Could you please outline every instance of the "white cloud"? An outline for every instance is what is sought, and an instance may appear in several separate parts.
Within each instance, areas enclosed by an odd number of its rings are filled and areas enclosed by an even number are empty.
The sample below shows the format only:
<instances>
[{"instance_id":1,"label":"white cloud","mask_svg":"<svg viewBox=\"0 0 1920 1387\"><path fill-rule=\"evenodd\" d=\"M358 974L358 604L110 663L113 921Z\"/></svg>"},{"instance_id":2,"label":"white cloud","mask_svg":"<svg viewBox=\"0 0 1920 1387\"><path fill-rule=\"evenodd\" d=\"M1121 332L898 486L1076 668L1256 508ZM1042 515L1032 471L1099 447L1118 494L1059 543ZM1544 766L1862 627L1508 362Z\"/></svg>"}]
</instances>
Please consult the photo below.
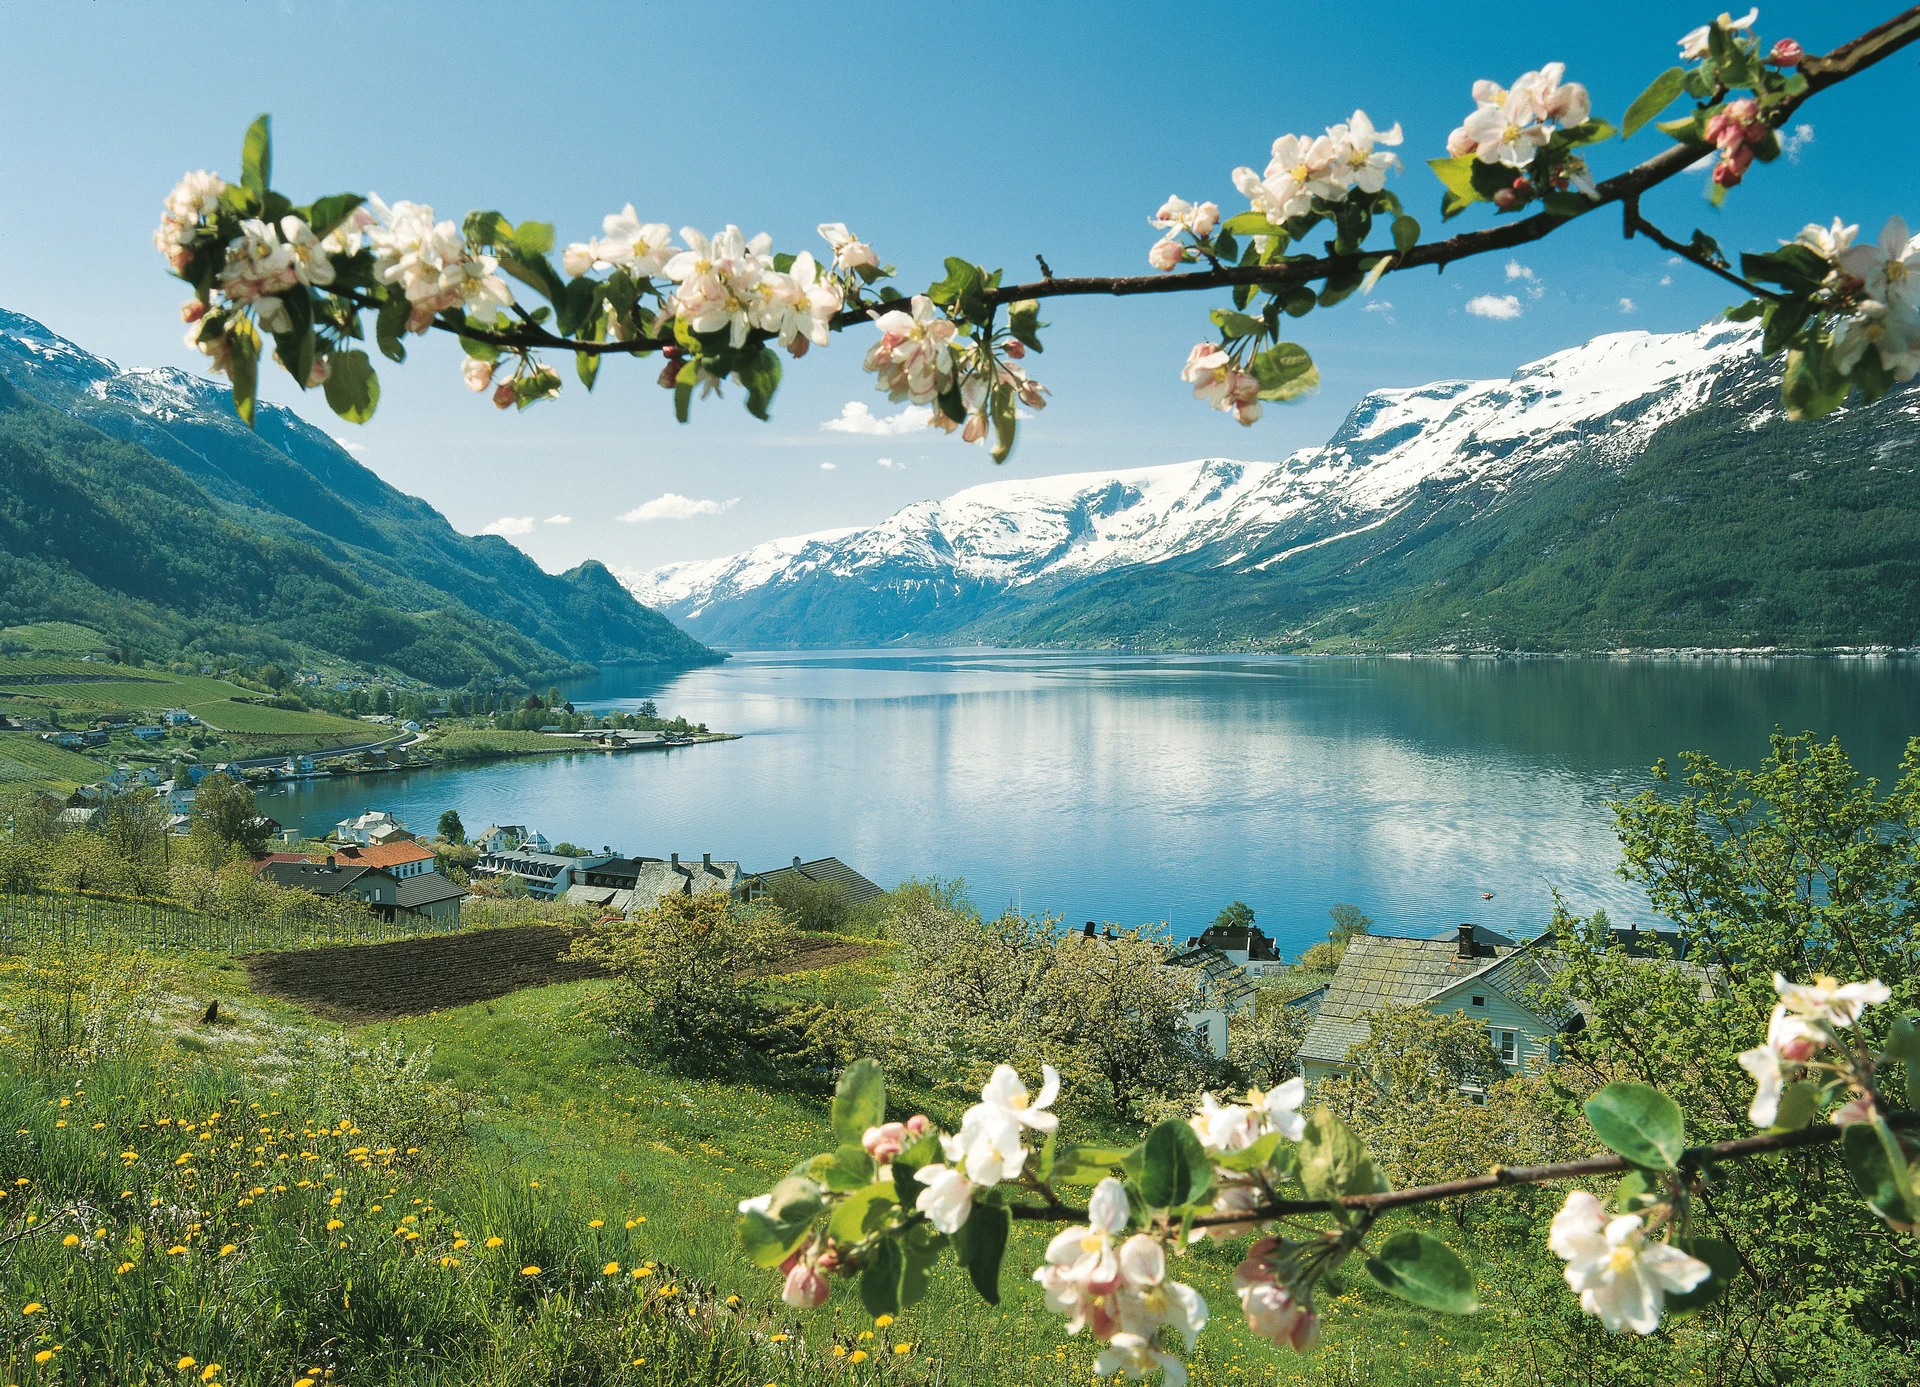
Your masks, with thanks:
<instances>
[{"instance_id":1,"label":"white cloud","mask_svg":"<svg viewBox=\"0 0 1920 1387\"><path fill-rule=\"evenodd\" d=\"M1659 281L1661 287L1670 287L1673 282L1671 275L1663 275Z\"/></svg>"},{"instance_id":2,"label":"white cloud","mask_svg":"<svg viewBox=\"0 0 1920 1387\"><path fill-rule=\"evenodd\" d=\"M830 461L819 463L820 470L827 471L835 470L837 465Z\"/></svg>"},{"instance_id":3,"label":"white cloud","mask_svg":"<svg viewBox=\"0 0 1920 1387\"><path fill-rule=\"evenodd\" d=\"M619 521L630 523L660 520L684 520L703 515L719 515L730 509L738 503L738 497L724 501L691 498L677 493L668 492L618 516Z\"/></svg>"},{"instance_id":4,"label":"white cloud","mask_svg":"<svg viewBox=\"0 0 1920 1387\"><path fill-rule=\"evenodd\" d=\"M506 536L516 536L530 533L534 527L534 521L531 516L521 517L503 516L483 528L479 533Z\"/></svg>"},{"instance_id":5,"label":"white cloud","mask_svg":"<svg viewBox=\"0 0 1920 1387\"><path fill-rule=\"evenodd\" d=\"M1798 162L1801 154L1815 142L1815 132L1812 124L1804 122L1793 127L1791 131L1781 142L1781 149L1790 162Z\"/></svg>"},{"instance_id":6,"label":"white cloud","mask_svg":"<svg viewBox=\"0 0 1920 1387\"><path fill-rule=\"evenodd\" d=\"M549 525L567 525L572 523L572 517L564 514L555 514L545 518L543 523Z\"/></svg>"},{"instance_id":7,"label":"white cloud","mask_svg":"<svg viewBox=\"0 0 1920 1387\"><path fill-rule=\"evenodd\" d=\"M902 434L926 427L931 415L931 406L908 405L894 415L876 416L865 402L854 401L846 403L838 417L822 422L820 426L823 430L854 434L885 436Z\"/></svg>"},{"instance_id":8,"label":"white cloud","mask_svg":"<svg viewBox=\"0 0 1920 1387\"><path fill-rule=\"evenodd\" d=\"M896 467L904 469L905 465L896 463L892 458L883 457L876 460L879 467L887 469L892 469Z\"/></svg>"},{"instance_id":9,"label":"white cloud","mask_svg":"<svg viewBox=\"0 0 1920 1387\"><path fill-rule=\"evenodd\" d=\"M1509 281L1516 280L1534 281L1537 277L1534 271L1515 260L1510 259L1505 266L1505 276Z\"/></svg>"},{"instance_id":10,"label":"white cloud","mask_svg":"<svg viewBox=\"0 0 1920 1387\"><path fill-rule=\"evenodd\" d=\"M1466 302L1465 309L1469 314L1499 320L1510 320L1518 318L1524 311L1519 299L1513 295L1496 296L1489 294L1475 297Z\"/></svg>"},{"instance_id":11,"label":"white cloud","mask_svg":"<svg viewBox=\"0 0 1920 1387\"><path fill-rule=\"evenodd\" d=\"M329 435L341 447L357 458L365 454L367 450L366 445L338 435Z\"/></svg>"},{"instance_id":12,"label":"white cloud","mask_svg":"<svg viewBox=\"0 0 1920 1387\"><path fill-rule=\"evenodd\" d=\"M1365 304L1362 311L1374 313L1389 313L1394 306L1390 301L1380 300L1375 300Z\"/></svg>"},{"instance_id":13,"label":"white cloud","mask_svg":"<svg viewBox=\"0 0 1920 1387\"><path fill-rule=\"evenodd\" d=\"M1637 306L1634 300L1629 297L1621 297L1618 302L1619 309L1624 314L1631 314L1637 312Z\"/></svg>"}]
</instances>

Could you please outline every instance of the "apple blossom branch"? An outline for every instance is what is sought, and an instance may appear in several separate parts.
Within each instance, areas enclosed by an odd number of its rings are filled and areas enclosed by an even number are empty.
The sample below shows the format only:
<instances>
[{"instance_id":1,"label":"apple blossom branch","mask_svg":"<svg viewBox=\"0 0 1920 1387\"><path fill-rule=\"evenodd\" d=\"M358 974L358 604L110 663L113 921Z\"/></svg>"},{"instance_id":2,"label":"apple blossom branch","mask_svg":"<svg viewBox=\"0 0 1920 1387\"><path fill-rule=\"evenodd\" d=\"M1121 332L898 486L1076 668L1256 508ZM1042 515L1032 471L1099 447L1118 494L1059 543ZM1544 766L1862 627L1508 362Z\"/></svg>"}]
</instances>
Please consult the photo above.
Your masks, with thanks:
<instances>
[{"instance_id":1,"label":"apple blossom branch","mask_svg":"<svg viewBox=\"0 0 1920 1387\"><path fill-rule=\"evenodd\" d=\"M1288 1216L1329 1212L1337 1208L1375 1214L1390 1209L1423 1204L1501 1188L1548 1183L1589 1176L1626 1173L1636 1168L1622 1156L1615 1155L1535 1166L1497 1167L1488 1174L1382 1193L1347 1196L1337 1200L1319 1199L1277 1200L1243 1212L1193 1217L1192 1228L1241 1227ZM1843 1126L1826 1124L1687 1148L1675 1166L1681 1173L1692 1173L1712 1163L1749 1158L1839 1142L1845 1131ZM1015 1219L1046 1222L1084 1222L1089 1211L1054 1201L1044 1206L1012 1204L1009 1209ZM1896 1129L1920 1129L1920 1112L1900 1111L1885 1117L1886 1126Z\"/></svg>"},{"instance_id":2,"label":"apple blossom branch","mask_svg":"<svg viewBox=\"0 0 1920 1387\"><path fill-rule=\"evenodd\" d=\"M1057 297L1098 296L1118 297L1302 284L1354 274L1381 257L1382 251L1366 250L1269 264L1225 265L1177 274L1045 277L1040 280L979 291L979 303L989 307ZM1643 235L1670 252L1762 298L1773 297L1697 248L1669 237L1640 215L1640 196L1690 168L1702 156L1698 147L1680 144L1596 185L1593 207L1622 203L1625 235ZM1799 67L1807 79L1806 90L1769 108L1767 122L1776 129L1813 95L1849 80L1920 39L1920 4L1822 55L1805 57ZM1544 239L1580 219L1543 212L1522 219L1391 252L1386 274L1432 265L1440 271L1456 261L1507 251ZM672 330L615 341L584 340L549 332L522 312L519 327L487 329L452 314L433 320L434 328L509 351L562 350L585 356L648 354L676 344ZM901 301L858 298L830 320L835 330L858 326ZM361 291L337 288L333 292L365 309L378 309L378 301ZM770 340L775 334L757 329L747 339L751 345Z\"/></svg>"}]
</instances>

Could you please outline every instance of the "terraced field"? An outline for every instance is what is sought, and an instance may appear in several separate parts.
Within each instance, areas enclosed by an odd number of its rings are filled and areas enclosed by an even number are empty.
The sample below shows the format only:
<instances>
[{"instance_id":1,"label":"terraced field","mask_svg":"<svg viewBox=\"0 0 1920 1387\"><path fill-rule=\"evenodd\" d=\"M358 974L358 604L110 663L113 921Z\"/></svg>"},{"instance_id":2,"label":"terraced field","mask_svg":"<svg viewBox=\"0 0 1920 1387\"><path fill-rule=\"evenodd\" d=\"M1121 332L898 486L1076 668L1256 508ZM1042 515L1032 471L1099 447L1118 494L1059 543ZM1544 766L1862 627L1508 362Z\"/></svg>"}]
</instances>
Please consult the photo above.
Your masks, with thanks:
<instances>
[{"instance_id":1,"label":"terraced field","mask_svg":"<svg viewBox=\"0 0 1920 1387\"><path fill-rule=\"evenodd\" d=\"M37 735L30 733L0 733L0 782L44 781L72 785L90 783L102 773L100 764L82 755L39 740Z\"/></svg>"}]
</instances>

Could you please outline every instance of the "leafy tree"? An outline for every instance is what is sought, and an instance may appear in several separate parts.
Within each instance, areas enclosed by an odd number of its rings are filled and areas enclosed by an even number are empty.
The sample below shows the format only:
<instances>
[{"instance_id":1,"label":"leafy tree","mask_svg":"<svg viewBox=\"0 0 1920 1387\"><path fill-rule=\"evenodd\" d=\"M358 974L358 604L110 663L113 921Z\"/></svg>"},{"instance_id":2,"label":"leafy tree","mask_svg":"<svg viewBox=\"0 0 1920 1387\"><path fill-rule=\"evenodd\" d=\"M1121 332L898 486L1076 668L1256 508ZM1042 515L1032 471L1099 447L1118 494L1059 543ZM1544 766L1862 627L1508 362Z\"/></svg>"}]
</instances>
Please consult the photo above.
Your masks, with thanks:
<instances>
[{"instance_id":1,"label":"leafy tree","mask_svg":"<svg viewBox=\"0 0 1920 1387\"><path fill-rule=\"evenodd\" d=\"M192 812L190 834L215 848L217 855L223 855L225 850L236 849L249 853L261 851L270 836L270 828L259 815L252 790L247 784L220 771L205 777L197 788Z\"/></svg>"},{"instance_id":2,"label":"leafy tree","mask_svg":"<svg viewBox=\"0 0 1920 1387\"><path fill-rule=\"evenodd\" d=\"M456 809L449 808L440 815L437 828L438 836L444 841L451 844L464 844L466 840L466 833L461 817Z\"/></svg>"},{"instance_id":3,"label":"leafy tree","mask_svg":"<svg viewBox=\"0 0 1920 1387\"><path fill-rule=\"evenodd\" d=\"M287 672L279 665L271 663L262 667L258 675L260 682L264 684L270 689L277 693L285 686L288 678Z\"/></svg>"},{"instance_id":4,"label":"leafy tree","mask_svg":"<svg viewBox=\"0 0 1920 1387\"><path fill-rule=\"evenodd\" d=\"M1289 990L1282 979L1270 979L1259 986L1252 1015L1229 1017L1228 1064L1236 1084L1268 1089L1296 1075L1297 1054L1313 1019L1304 1008L1285 1005Z\"/></svg>"},{"instance_id":5,"label":"leafy tree","mask_svg":"<svg viewBox=\"0 0 1920 1387\"><path fill-rule=\"evenodd\" d=\"M653 699L646 699L641 702L638 709L640 716L647 719L655 719L658 715L657 705Z\"/></svg>"},{"instance_id":6,"label":"leafy tree","mask_svg":"<svg viewBox=\"0 0 1920 1387\"><path fill-rule=\"evenodd\" d=\"M1328 911L1335 922L1325 941L1311 946L1303 952L1297 964L1300 968L1310 972L1332 971L1338 968L1353 937L1370 932L1373 920L1357 907L1346 903L1338 903Z\"/></svg>"},{"instance_id":7,"label":"leafy tree","mask_svg":"<svg viewBox=\"0 0 1920 1387\"><path fill-rule=\"evenodd\" d=\"M1236 899L1217 914L1212 923L1212 928L1244 930L1252 928L1255 923L1255 913L1252 908L1242 901Z\"/></svg>"},{"instance_id":8,"label":"leafy tree","mask_svg":"<svg viewBox=\"0 0 1920 1387\"><path fill-rule=\"evenodd\" d=\"M800 877L797 873L779 880L770 893L772 901L785 917L801 930L811 932L835 932L843 930L852 919L853 911L844 887L832 882L813 882Z\"/></svg>"},{"instance_id":9,"label":"leafy tree","mask_svg":"<svg viewBox=\"0 0 1920 1387\"><path fill-rule=\"evenodd\" d=\"M762 903L742 903L716 891L689 897L673 896L629 919L600 920L575 940L569 956L599 962L614 978L603 1013L647 1055L692 1072L724 1072L751 1052L755 1033L769 1018L763 974L789 949L790 934L778 911Z\"/></svg>"}]
</instances>

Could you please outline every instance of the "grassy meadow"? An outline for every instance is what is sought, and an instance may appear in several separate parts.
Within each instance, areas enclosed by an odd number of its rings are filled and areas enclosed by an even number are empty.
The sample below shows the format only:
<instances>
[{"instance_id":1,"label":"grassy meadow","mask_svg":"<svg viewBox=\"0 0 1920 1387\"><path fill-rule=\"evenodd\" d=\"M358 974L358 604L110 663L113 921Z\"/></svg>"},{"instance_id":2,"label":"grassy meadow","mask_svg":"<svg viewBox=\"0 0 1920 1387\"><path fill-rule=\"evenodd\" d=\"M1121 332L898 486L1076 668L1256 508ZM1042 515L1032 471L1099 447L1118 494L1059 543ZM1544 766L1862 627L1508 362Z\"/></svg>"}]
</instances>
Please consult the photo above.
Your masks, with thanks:
<instances>
[{"instance_id":1,"label":"grassy meadow","mask_svg":"<svg viewBox=\"0 0 1920 1387\"><path fill-rule=\"evenodd\" d=\"M959 1269L943 1261L933 1294L889 1325L870 1322L847 1284L820 1311L794 1312L779 1302L780 1277L751 1265L734 1245L733 1203L768 1188L798 1160L830 1146L825 1092L803 1087L692 1080L635 1064L593 1014L597 983L553 985L426 1016L343 1030L247 988L245 969L222 953L142 955L158 1021L142 1045L88 1065L38 1073L28 1066L32 990L24 960L0 960L0 1382L22 1386L55 1383L631 1383L1054 1383L1090 1380L1095 1346L1065 1337L1028 1277L1048 1239L1040 1225L1016 1225L997 1309L974 1297ZM1216 1317L1190 1361L1196 1383L1446 1383L1481 1380L1490 1359L1506 1353L1507 1296L1529 1273L1486 1260L1471 1237L1444 1221L1426 1223L1476 1265L1487 1310L1467 1321L1431 1316L1384 1295L1355 1267L1340 1277L1319 1350L1302 1359L1247 1336L1229 1283L1240 1245L1195 1247L1175 1272L1204 1293ZM776 982L781 991L817 999L868 995L890 968L886 949ZM82 960L90 987L130 973L124 956ZM1062 1139L1126 1135L1070 1129ZM220 1024L198 1019L217 996ZM900 1093L895 1117L919 1106ZM431 1046L430 1067L407 1070ZM361 1056L343 1068L340 1044Z\"/></svg>"}]
</instances>

